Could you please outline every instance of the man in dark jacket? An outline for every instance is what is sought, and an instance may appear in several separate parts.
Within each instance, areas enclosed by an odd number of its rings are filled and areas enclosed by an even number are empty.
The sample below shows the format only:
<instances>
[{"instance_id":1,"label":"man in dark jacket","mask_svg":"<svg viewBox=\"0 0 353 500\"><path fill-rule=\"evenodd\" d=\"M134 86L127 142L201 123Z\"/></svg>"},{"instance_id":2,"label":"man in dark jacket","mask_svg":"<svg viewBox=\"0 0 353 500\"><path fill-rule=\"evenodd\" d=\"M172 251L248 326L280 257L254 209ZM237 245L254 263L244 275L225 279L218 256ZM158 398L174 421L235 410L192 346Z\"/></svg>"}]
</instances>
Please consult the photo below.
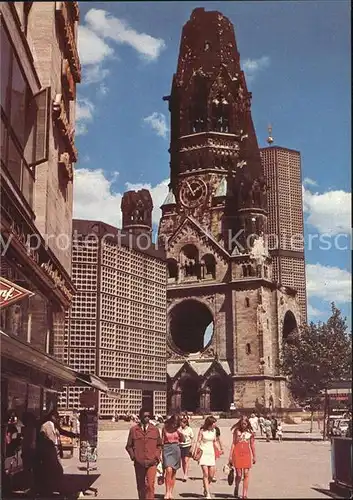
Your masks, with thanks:
<instances>
[{"instance_id":1,"label":"man in dark jacket","mask_svg":"<svg viewBox=\"0 0 353 500\"><path fill-rule=\"evenodd\" d=\"M140 423L131 427L127 441L126 450L134 463L139 500L154 500L154 494L157 466L160 460L162 445L161 437L158 428L150 423L151 413L142 407L139 413Z\"/></svg>"},{"instance_id":2,"label":"man in dark jacket","mask_svg":"<svg viewBox=\"0 0 353 500\"><path fill-rule=\"evenodd\" d=\"M62 435L77 439L79 435L61 428L59 414L55 409L48 414L40 428L37 445L37 461L35 485L36 489L41 495L49 495L57 490L61 493L65 493L66 486L64 482L64 471L60 460L63 454L60 437Z\"/></svg>"}]
</instances>

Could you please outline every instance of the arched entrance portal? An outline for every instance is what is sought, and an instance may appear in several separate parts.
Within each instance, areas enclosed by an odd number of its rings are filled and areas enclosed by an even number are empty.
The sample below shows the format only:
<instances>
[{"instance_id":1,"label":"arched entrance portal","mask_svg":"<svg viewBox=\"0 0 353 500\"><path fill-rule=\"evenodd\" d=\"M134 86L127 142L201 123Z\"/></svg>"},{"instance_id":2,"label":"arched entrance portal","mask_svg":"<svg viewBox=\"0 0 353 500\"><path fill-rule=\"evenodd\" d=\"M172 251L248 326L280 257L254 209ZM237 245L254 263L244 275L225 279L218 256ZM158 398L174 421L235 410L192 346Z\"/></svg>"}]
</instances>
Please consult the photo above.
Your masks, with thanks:
<instances>
[{"instance_id":1,"label":"arched entrance portal","mask_svg":"<svg viewBox=\"0 0 353 500\"><path fill-rule=\"evenodd\" d=\"M199 407L199 385L197 380L191 377L186 377L180 382L181 394L181 410L183 411L196 412Z\"/></svg>"},{"instance_id":2,"label":"arched entrance portal","mask_svg":"<svg viewBox=\"0 0 353 500\"><path fill-rule=\"evenodd\" d=\"M210 411L223 411L225 412L229 410L229 394L227 381L220 376L216 376L209 380L208 385L210 389Z\"/></svg>"},{"instance_id":3,"label":"arched entrance portal","mask_svg":"<svg viewBox=\"0 0 353 500\"><path fill-rule=\"evenodd\" d=\"M294 338L298 331L297 321L296 320L294 315L291 311L287 311L284 318L283 324L282 337L283 341L290 343L292 342Z\"/></svg>"},{"instance_id":4,"label":"arched entrance portal","mask_svg":"<svg viewBox=\"0 0 353 500\"><path fill-rule=\"evenodd\" d=\"M182 302L173 307L169 314L169 332L170 338L175 348L183 353L196 353L205 349L211 341L213 333L213 317L207 306L196 300L190 299Z\"/></svg>"}]
</instances>

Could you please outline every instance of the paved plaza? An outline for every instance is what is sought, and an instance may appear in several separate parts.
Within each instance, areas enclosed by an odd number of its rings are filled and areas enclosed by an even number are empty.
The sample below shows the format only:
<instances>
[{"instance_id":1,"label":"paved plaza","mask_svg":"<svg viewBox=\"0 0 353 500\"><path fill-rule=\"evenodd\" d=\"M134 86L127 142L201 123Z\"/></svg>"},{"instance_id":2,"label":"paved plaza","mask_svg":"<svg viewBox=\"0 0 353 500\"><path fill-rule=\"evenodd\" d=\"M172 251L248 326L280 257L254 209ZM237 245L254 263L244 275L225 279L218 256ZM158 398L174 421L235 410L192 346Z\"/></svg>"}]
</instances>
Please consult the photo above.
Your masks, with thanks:
<instances>
[{"instance_id":1,"label":"paved plaza","mask_svg":"<svg viewBox=\"0 0 353 500\"><path fill-rule=\"evenodd\" d=\"M261 438L256 441L257 463L251 470L250 477L249 498L258 499L281 498L328 498L328 491L331 478L330 453L330 443L321 441L317 428L310 436L308 423L296 425L284 425L284 439L283 443L273 442L268 443ZM133 466L125 450L129 425L122 423L119 430L99 431L99 455L97 472L92 472L93 487L98 488L98 499L133 499L137 498ZM229 420L220 420L221 437L226 453L217 463L217 482L212 485L212 497L221 499L232 497L233 488L229 487L222 469L227 460L231 442L230 428L233 422ZM181 482L182 473L178 471L174 499L189 499L203 498L202 491L201 469L196 462L192 461L189 472L190 479L185 483ZM77 450L73 458L62 461L66 474L85 474L78 469L83 465L77 461ZM156 486L156 498L164 498L164 486ZM192 426L197 430L198 423L192 422Z\"/></svg>"}]
</instances>

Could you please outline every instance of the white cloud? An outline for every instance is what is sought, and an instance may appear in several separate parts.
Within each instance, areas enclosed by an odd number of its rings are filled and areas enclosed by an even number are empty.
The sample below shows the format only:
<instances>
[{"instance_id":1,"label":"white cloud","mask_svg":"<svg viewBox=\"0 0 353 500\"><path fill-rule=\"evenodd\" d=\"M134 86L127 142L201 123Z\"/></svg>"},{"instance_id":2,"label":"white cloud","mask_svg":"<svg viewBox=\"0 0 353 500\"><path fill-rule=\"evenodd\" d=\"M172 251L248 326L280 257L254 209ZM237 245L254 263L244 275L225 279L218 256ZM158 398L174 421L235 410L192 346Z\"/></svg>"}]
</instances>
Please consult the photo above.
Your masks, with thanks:
<instances>
[{"instance_id":1,"label":"white cloud","mask_svg":"<svg viewBox=\"0 0 353 500\"><path fill-rule=\"evenodd\" d=\"M314 297L322 299L329 302L333 301L337 303L347 303L351 302L351 285L352 280L351 273L347 270L332 266L325 266L319 263L315 264L307 264L306 267L307 293L310 298Z\"/></svg>"},{"instance_id":2,"label":"white cloud","mask_svg":"<svg viewBox=\"0 0 353 500\"><path fill-rule=\"evenodd\" d=\"M99 96L100 95L103 96L107 94L109 90L105 83L103 82L102 82L99 87L97 92Z\"/></svg>"},{"instance_id":3,"label":"white cloud","mask_svg":"<svg viewBox=\"0 0 353 500\"><path fill-rule=\"evenodd\" d=\"M82 83L86 85L94 84L102 82L110 73L109 69L105 68L103 68L99 65L88 65L83 67L82 72Z\"/></svg>"},{"instance_id":4,"label":"white cloud","mask_svg":"<svg viewBox=\"0 0 353 500\"><path fill-rule=\"evenodd\" d=\"M75 170L74 189L74 217L102 221L117 227L121 227L122 221L120 205L121 205L122 193L114 190L113 185L116 181L118 176L118 172L114 172L109 180L102 169L91 170L84 168L79 168ZM136 190L144 188L150 191L152 198L154 207L152 215L152 220L154 224L158 224L161 213L160 208L168 192L168 180L163 180L162 182L154 186L150 184L140 184L126 183L123 191Z\"/></svg>"},{"instance_id":5,"label":"white cloud","mask_svg":"<svg viewBox=\"0 0 353 500\"><path fill-rule=\"evenodd\" d=\"M113 56L114 50L100 37L90 29L86 26L80 25L78 32L78 47L81 64L84 65L100 64L107 58Z\"/></svg>"},{"instance_id":6,"label":"white cloud","mask_svg":"<svg viewBox=\"0 0 353 500\"><path fill-rule=\"evenodd\" d=\"M255 59L246 59L242 64L242 68L245 74L247 81L253 81L258 72L262 70L267 68L270 64L270 58L267 56L262 56L261 58Z\"/></svg>"},{"instance_id":7,"label":"white cloud","mask_svg":"<svg viewBox=\"0 0 353 500\"><path fill-rule=\"evenodd\" d=\"M99 9L90 9L85 16L85 25L80 25L78 33L78 47L82 68L82 85L90 85L99 84L97 88L96 95L101 97L106 95L109 89L105 81L110 72L104 65L109 59L117 58L114 48L107 43L106 39L113 41L117 44L125 44L134 48L145 61L152 61L157 59L165 46L164 40L157 38L145 33L140 33L128 25L124 20L116 18L106 11ZM93 120L93 111L89 119L78 119L76 126L76 134L81 135L88 132L88 128L87 124ZM158 130L162 131L162 124Z\"/></svg>"},{"instance_id":8,"label":"white cloud","mask_svg":"<svg viewBox=\"0 0 353 500\"><path fill-rule=\"evenodd\" d=\"M317 186L317 182L314 180L310 178L306 177L307 178L304 178L303 184L306 185Z\"/></svg>"},{"instance_id":9,"label":"white cloud","mask_svg":"<svg viewBox=\"0 0 353 500\"><path fill-rule=\"evenodd\" d=\"M321 311L314 307L309 304L308 303L307 310L307 311L309 319L316 318L320 317L326 313L323 311Z\"/></svg>"},{"instance_id":10,"label":"white cloud","mask_svg":"<svg viewBox=\"0 0 353 500\"><path fill-rule=\"evenodd\" d=\"M332 235L343 233L350 234L351 230L351 193L340 190L326 192L321 194L312 192L303 186L303 198L304 212L306 215L306 222L316 228L321 234L326 233Z\"/></svg>"},{"instance_id":11,"label":"white cloud","mask_svg":"<svg viewBox=\"0 0 353 500\"><path fill-rule=\"evenodd\" d=\"M154 112L149 116L144 118L143 121L151 126L153 130L157 133L157 135L162 137L165 138L167 137L167 133L169 130L166 119L165 115L161 113Z\"/></svg>"},{"instance_id":12,"label":"white cloud","mask_svg":"<svg viewBox=\"0 0 353 500\"><path fill-rule=\"evenodd\" d=\"M155 38L152 36L145 33L140 33L131 27L123 20L113 16L105 10L92 8L85 14L85 20L91 29L104 38L108 38L113 40L119 44L127 44L136 50L142 57L148 61L152 61L157 59L162 51L165 47L165 43L163 39Z\"/></svg>"},{"instance_id":13,"label":"white cloud","mask_svg":"<svg viewBox=\"0 0 353 500\"><path fill-rule=\"evenodd\" d=\"M92 122L95 108L94 104L90 100L86 98L78 98L76 104L76 135L83 135L87 133L88 129L87 124Z\"/></svg>"}]
</instances>

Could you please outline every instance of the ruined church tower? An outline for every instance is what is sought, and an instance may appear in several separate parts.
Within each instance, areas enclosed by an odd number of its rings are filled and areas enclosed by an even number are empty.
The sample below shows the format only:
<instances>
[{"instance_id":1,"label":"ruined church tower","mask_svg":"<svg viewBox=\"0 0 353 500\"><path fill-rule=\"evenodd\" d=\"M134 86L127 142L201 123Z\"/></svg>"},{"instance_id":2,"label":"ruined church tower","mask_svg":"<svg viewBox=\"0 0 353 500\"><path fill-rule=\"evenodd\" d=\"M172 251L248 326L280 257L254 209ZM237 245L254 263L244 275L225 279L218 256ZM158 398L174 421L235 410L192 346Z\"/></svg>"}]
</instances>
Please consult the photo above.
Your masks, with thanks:
<instances>
[{"instance_id":1,"label":"ruined church tower","mask_svg":"<svg viewBox=\"0 0 353 500\"><path fill-rule=\"evenodd\" d=\"M171 93L167 98L171 119L170 165L170 191L163 205L158 237L159 243L165 245L168 259L168 381L169 409L195 411L228 411L231 402L244 409L284 407L286 403L285 378L278 373L277 363L282 341L295 329L300 320L296 292L273 282L271 260L266 249L267 223L266 187L262 170L260 154L251 115L251 98L240 63L233 26L221 13L198 8L193 11L182 32L177 70L173 78Z\"/></svg>"}]
</instances>

